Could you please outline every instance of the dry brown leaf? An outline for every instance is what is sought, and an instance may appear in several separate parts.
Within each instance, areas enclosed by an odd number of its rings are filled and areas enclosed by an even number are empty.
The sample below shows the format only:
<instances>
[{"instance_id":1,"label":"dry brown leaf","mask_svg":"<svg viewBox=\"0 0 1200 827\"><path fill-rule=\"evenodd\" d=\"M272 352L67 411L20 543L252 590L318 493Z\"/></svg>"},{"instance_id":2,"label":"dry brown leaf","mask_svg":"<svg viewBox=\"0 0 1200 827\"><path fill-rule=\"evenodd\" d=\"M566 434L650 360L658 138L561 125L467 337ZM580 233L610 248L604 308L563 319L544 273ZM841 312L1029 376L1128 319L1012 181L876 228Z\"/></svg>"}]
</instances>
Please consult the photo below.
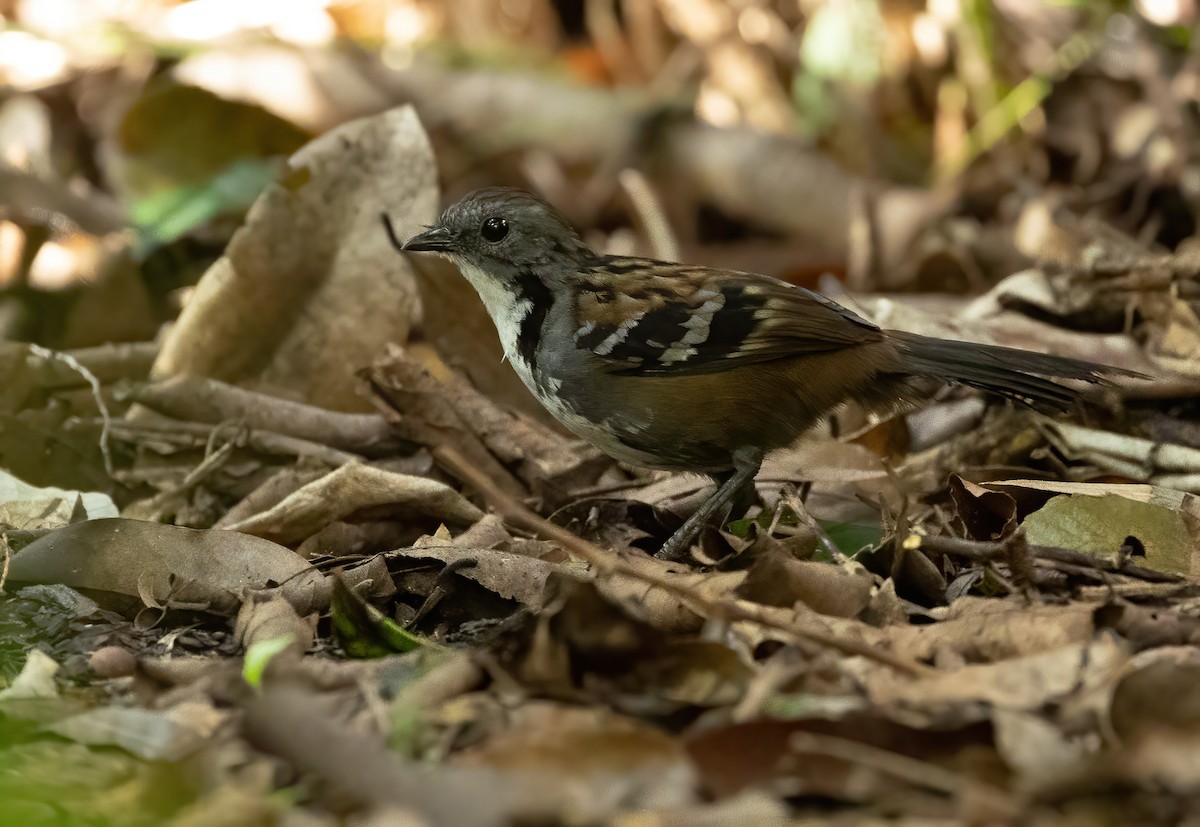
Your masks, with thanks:
<instances>
[{"instance_id":1,"label":"dry brown leaf","mask_svg":"<svg viewBox=\"0 0 1200 827\"><path fill-rule=\"evenodd\" d=\"M1126 749L1119 757L1123 775L1143 783L1164 784L1173 791L1193 793L1200 788L1200 703L1195 689L1200 679L1200 648L1192 646L1158 648L1142 653L1131 660L1124 674L1114 688L1109 714L1112 729Z\"/></svg>"},{"instance_id":2,"label":"dry brown leaf","mask_svg":"<svg viewBox=\"0 0 1200 827\"><path fill-rule=\"evenodd\" d=\"M606 597L659 630L667 632L684 632L697 630L704 620L679 594L622 574L617 574L597 581L596 586ZM730 596L746 577L746 572L723 572L697 573L689 571L685 567L648 557L630 555L625 558L626 563L652 575L669 580L678 587L714 599Z\"/></svg>"},{"instance_id":3,"label":"dry brown leaf","mask_svg":"<svg viewBox=\"0 0 1200 827\"><path fill-rule=\"evenodd\" d=\"M942 656L953 656L969 662L991 662L1043 652L1091 640L1093 633L1093 607L1085 604L1030 606L1018 599L1006 601L963 596L946 608L930 611L940 622L927 626L894 626L884 630L895 652L922 661Z\"/></svg>"},{"instance_id":4,"label":"dry brown leaf","mask_svg":"<svg viewBox=\"0 0 1200 827\"><path fill-rule=\"evenodd\" d=\"M409 549L402 549L392 553L389 557L418 561L424 559L432 559L448 565L454 564L458 575L474 581L503 598L516 601L526 606L536 607L541 604L546 580L559 566L535 558L492 549L423 544Z\"/></svg>"},{"instance_id":5,"label":"dry brown leaf","mask_svg":"<svg viewBox=\"0 0 1200 827\"><path fill-rule=\"evenodd\" d=\"M290 159L290 175L263 193L222 257L201 279L195 294L164 342L152 375L158 378L193 373L235 383L255 383L321 406L339 410L365 409L368 404L356 396L355 367L366 367L388 342L404 342L420 311L415 283L406 263L391 247L379 216L387 211L401 237L412 235L436 216L438 200L435 165L429 142L412 108L404 107L345 124L308 144Z\"/></svg>"},{"instance_id":6,"label":"dry brown leaf","mask_svg":"<svg viewBox=\"0 0 1200 827\"><path fill-rule=\"evenodd\" d=\"M736 704L742 697L755 671L736 651L722 644L701 640L685 640L668 644L657 655L638 664L628 675L628 683L640 694L645 693L670 702L691 706L722 707Z\"/></svg>"},{"instance_id":7,"label":"dry brown leaf","mask_svg":"<svg viewBox=\"0 0 1200 827\"><path fill-rule=\"evenodd\" d=\"M868 682L868 692L873 701L884 706L904 707L935 719L942 710L969 709L972 705L983 704L1033 712L1053 703L1061 703L1094 687L1109 684L1128 659L1127 645L1113 637L1105 636L1095 640L994 662L967 665L955 670L916 680L897 680L894 674L876 672Z\"/></svg>"},{"instance_id":8,"label":"dry brown leaf","mask_svg":"<svg viewBox=\"0 0 1200 827\"><path fill-rule=\"evenodd\" d=\"M257 643L284 638L291 638L285 652L278 653L276 657L285 653L294 658L311 648L315 637L317 616L301 617L290 602L286 600L279 589L248 591L244 597L235 622L234 635L246 651Z\"/></svg>"},{"instance_id":9,"label":"dry brown leaf","mask_svg":"<svg viewBox=\"0 0 1200 827\"><path fill-rule=\"evenodd\" d=\"M817 634L859 645L886 650L892 649L888 634L891 630L876 628L861 620L819 614L802 603L786 608L765 606L747 601L736 601L738 608L744 607L763 620L764 624L740 621L733 623L734 636L752 651L764 643L794 643L804 638L784 631L788 627L800 626ZM848 671L871 670L878 668L876 664L866 663L857 658L843 659L838 664ZM893 653L905 659L908 654L898 650Z\"/></svg>"},{"instance_id":10,"label":"dry brown leaf","mask_svg":"<svg viewBox=\"0 0 1200 827\"><path fill-rule=\"evenodd\" d=\"M875 578L859 563L850 561L840 564L790 558L778 553L769 553L761 556L750 569L744 583L737 588L737 596L769 606L787 607L801 601L818 613L840 617L856 617L869 605Z\"/></svg>"},{"instance_id":11,"label":"dry brown leaf","mask_svg":"<svg viewBox=\"0 0 1200 827\"><path fill-rule=\"evenodd\" d=\"M790 720L765 719L699 730L688 739L687 747L709 790L720 798L748 789L763 788L781 793L806 794L852 802L896 800L907 782L938 779L960 754L980 746L984 730L969 726L949 726L933 732L893 721L871 712L854 711L826 720L817 715ZM805 743L833 740L872 762L865 764L845 756L809 752ZM960 787L967 777L957 776ZM887 771L897 767L901 773Z\"/></svg>"},{"instance_id":12,"label":"dry brown leaf","mask_svg":"<svg viewBox=\"0 0 1200 827\"><path fill-rule=\"evenodd\" d=\"M996 540L1006 537L1015 530L1017 523L1017 508L1015 500L1008 494L989 490L982 486L964 479L957 474L952 474L949 481L949 489L957 517L962 523L968 537L980 540Z\"/></svg>"},{"instance_id":13,"label":"dry brown leaf","mask_svg":"<svg viewBox=\"0 0 1200 827\"><path fill-rule=\"evenodd\" d=\"M1044 716L1031 712L998 707L991 711L991 721L995 734L996 748L1011 770L1017 774L1017 783L1025 789L1037 789L1051 786L1063 779L1076 774L1089 756L1098 750L1099 739L1071 738Z\"/></svg>"},{"instance_id":14,"label":"dry brown leaf","mask_svg":"<svg viewBox=\"0 0 1200 827\"><path fill-rule=\"evenodd\" d=\"M484 516L482 512L449 486L427 478L394 473L364 464L347 464L298 489L268 510L231 525L227 529L291 544L305 539L332 522L343 519L365 509L384 508L412 516L426 517L458 524L471 524Z\"/></svg>"},{"instance_id":15,"label":"dry brown leaf","mask_svg":"<svg viewBox=\"0 0 1200 827\"><path fill-rule=\"evenodd\" d=\"M270 476L223 514L212 527L217 528L224 528L259 513L277 504L304 485L314 481L328 472L324 466L303 462L283 467Z\"/></svg>"},{"instance_id":16,"label":"dry brown leaf","mask_svg":"<svg viewBox=\"0 0 1200 827\"><path fill-rule=\"evenodd\" d=\"M155 601L162 604L181 603L202 605L217 613L231 613L237 609L244 589L280 584L289 601L304 613L328 600L325 577L290 550L268 540L236 532L220 530L199 530L115 517L70 525L34 541L13 558L9 575L12 580L62 584L138 597L140 588L146 588Z\"/></svg>"},{"instance_id":17,"label":"dry brown leaf","mask_svg":"<svg viewBox=\"0 0 1200 827\"><path fill-rule=\"evenodd\" d=\"M1022 491L1039 492L1043 503L1053 494L1086 495L1095 496L1116 495L1143 503L1161 506L1186 513L1193 518L1200 519L1200 498L1192 494L1159 486L1140 484L1060 481L1053 480L1011 479L991 481L983 484L986 488L999 488L1018 496Z\"/></svg>"},{"instance_id":18,"label":"dry brown leaf","mask_svg":"<svg viewBox=\"0 0 1200 827\"><path fill-rule=\"evenodd\" d=\"M573 821L601 822L618 807L674 807L696 802L695 775L681 745L666 733L638 720L599 709L575 708L542 702L529 702L515 712L509 731L495 735L480 747L460 754L453 764L460 767L487 767L510 771L515 770L542 779L542 790L553 811L570 814Z\"/></svg>"}]
</instances>

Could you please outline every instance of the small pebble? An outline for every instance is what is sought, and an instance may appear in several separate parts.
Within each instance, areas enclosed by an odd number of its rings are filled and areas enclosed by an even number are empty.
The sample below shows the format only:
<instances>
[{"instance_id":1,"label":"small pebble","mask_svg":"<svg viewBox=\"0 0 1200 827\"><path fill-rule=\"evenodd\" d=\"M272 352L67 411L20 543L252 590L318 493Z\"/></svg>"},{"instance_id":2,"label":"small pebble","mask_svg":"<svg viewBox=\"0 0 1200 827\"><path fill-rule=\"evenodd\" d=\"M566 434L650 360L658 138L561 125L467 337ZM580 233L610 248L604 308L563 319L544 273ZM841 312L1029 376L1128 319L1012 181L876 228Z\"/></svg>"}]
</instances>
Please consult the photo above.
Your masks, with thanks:
<instances>
[{"instance_id":1,"label":"small pebble","mask_svg":"<svg viewBox=\"0 0 1200 827\"><path fill-rule=\"evenodd\" d=\"M112 678L121 677L133 674L136 668L136 660L133 654L122 647L114 645L108 645L100 648L91 653L88 663L92 672L101 678Z\"/></svg>"}]
</instances>

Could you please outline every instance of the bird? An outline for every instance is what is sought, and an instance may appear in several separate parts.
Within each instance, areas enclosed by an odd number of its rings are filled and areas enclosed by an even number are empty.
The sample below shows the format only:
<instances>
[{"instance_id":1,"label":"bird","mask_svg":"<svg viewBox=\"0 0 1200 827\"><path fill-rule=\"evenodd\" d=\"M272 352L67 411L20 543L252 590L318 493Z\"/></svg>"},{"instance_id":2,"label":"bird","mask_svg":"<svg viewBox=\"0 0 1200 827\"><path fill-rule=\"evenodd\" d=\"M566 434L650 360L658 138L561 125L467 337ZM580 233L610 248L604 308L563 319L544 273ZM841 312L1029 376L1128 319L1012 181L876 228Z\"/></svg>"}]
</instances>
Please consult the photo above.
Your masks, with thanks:
<instances>
[{"instance_id":1,"label":"bird","mask_svg":"<svg viewBox=\"0 0 1200 827\"><path fill-rule=\"evenodd\" d=\"M1084 395L1082 389L1055 380L1111 386L1111 376L1140 374L1091 362L999 346L942 339L880 327L821 294L765 275L705 266L595 253L558 209L535 194L515 188L489 187L471 192L445 210L436 222L401 244L385 214L384 221L393 246L404 252L438 253L453 262L477 292L496 327L506 359L532 394L563 426L617 460L638 467L704 474L718 482L715 490L654 555L662 560L683 561L702 527L751 486L767 453L787 446L849 399L877 411L914 403L929 391L929 381L963 385L1039 407L1065 411Z\"/></svg>"}]
</instances>

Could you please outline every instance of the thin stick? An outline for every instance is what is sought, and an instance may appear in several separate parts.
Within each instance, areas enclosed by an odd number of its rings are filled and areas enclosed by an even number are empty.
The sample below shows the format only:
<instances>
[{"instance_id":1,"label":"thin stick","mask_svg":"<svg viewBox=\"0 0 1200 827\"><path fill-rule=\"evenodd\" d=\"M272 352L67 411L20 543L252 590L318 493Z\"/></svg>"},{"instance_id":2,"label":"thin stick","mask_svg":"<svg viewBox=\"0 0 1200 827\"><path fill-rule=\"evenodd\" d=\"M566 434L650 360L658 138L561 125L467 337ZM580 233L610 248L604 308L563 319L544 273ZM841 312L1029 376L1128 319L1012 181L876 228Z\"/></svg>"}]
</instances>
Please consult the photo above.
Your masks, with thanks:
<instances>
[{"instance_id":1,"label":"thin stick","mask_svg":"<svg viewBox=\"0 0 1200 827\"><path fill-rule=\"evenodd\" d=\"M3 594L9 572L12 551L6 534L0 534L0 549L3 553L2 565L0 563L0 594Z\"/></svg>"},{"instance_id":2,"label":"thin stick","mask_svg":"<svg viewBox=\"0 0 1200 827\"><path fill-rule=\"evenodd\" d=\"M625 168L618 175L618 181L626 193L646 233L654 257L667 261L678 261L680 256L678 243L667 219L661 204L649 182L639 170L632 168Z\"/></svg>"},{"instance_id":3,"label":"thin stick","mask_svg":"<svg viewBox=\"0 0 1200 827\"><path fill-rule=\"evenodd\" d=\"M792 510L803 525L813 531L820 542L833 561L839 563L844 562L845 556L832 540L828 534L811 514L797 492L789 487L784 490L782 497L785 504Z\"/></svg>"},{"instance_id":4,"label":"thin stick","mask_svg":"<svg viewBox=\"0 0 1200 827\"><path fill-rule=\"evenodd\" d=\"M837 650L849 655L862 656L912 677L930 677L938 672L915 661L904 659L860 641L845 639L826 632L805 627L797 623L785 623L766 615L766 607L708 597L623 560L616 552L606 550L541 517L503 492L451 447L443 445L433 448L433 456L443 467L477 492L508 524L556 543L592 566L598 576L611 578L621 576L637 580L670 593L702 617L720 617L730 621L748 622Z\"/></svg>"},{"instance_id":5,"label":"thin stick","mask_svg":"<svg viewBox=\"0 0 1200 827\"><path fill-rule=\"evenodd\" d=\"M544 519L496 486L491 479L477 470L453 447L443 444L433 448L433 457L445 468L477 492L510 525L556 543L594 567L599 571L609 572L613 564L612 554L565 529Z\"/></svg>"},{"instance_id":6,"label":"thin stick","mask_svg":"<svg viewBox=\"0 0 1200 827\"><path fill-rule=\"evenodd\" d=\"M1153 583L1183 583L1187 579L1180 575L1107 559L1096 555L1062 548L1030 545L1027 550L1035 557L1050 561L1120 574ZM925 536L914 534L904 541L905 546L979 561L1006 560L1010 552L1006 542L977 541L945 536Z\"/></svg>"},{"instance_id":7,"label":"thin stick","mask_svg":"<svg viewBox=\"0 0 1200 827\"><path fill-rule=\"evenodd\" d=\"M156 413L166 421L133 421L117 420L112 423L111 437L120 442L138 443L152 439L167 442L176 447L193 448L208 444L216 432L235 420L228 420L216 425L171 419ZM260 429L248 429L239 446L264 453L312 458L334 467L353 462L364 462L363 456L309 440ZM82 420L85 424L91 420Z\"/></svg>"},{"instance_id":8,"label":"thin stick","mask_svg":"<svg viewBox=\"0 0 1200 827\"><path fill-rule=\"evenodd\" d=\"M49 360L60 361L83 377L90 387L102 421L99 445L106 473L111 477L115 474L109 443L111 418L103 396L101 383L95 374L70 354L48 349L35 344L28 344L29 353Z\"/></svg>"}]
</instances>

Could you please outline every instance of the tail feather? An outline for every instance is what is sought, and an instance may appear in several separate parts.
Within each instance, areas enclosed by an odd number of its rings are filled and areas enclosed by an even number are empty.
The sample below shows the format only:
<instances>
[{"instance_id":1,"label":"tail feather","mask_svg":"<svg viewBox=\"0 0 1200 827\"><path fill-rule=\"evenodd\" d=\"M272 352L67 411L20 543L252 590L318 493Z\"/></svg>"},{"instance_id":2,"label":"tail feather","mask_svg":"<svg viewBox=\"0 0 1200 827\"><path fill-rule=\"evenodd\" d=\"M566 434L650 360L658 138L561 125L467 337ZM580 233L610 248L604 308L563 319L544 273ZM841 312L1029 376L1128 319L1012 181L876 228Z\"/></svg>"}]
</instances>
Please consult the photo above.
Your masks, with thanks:
<instances>
[{"instance_id":1,"label":"tail feather","mask_svg":"<svg viewBox=\"0 0 1200 827\"><path fill-rule=\"evenodd\" d=\"M938 339L905 332L889 331L889 336L902 352L904 371L916 375L933 377L952 383L965 385L1031 405L1063 410L1070 408L1085 395L1080 389L1054 381L1060 379L1081 381L1094 385L1112 387L1110 377L1127 376L1147 378L1136 372L1076 359L1037 353L1014 348Z\"/></svg>"}]
</instances>

